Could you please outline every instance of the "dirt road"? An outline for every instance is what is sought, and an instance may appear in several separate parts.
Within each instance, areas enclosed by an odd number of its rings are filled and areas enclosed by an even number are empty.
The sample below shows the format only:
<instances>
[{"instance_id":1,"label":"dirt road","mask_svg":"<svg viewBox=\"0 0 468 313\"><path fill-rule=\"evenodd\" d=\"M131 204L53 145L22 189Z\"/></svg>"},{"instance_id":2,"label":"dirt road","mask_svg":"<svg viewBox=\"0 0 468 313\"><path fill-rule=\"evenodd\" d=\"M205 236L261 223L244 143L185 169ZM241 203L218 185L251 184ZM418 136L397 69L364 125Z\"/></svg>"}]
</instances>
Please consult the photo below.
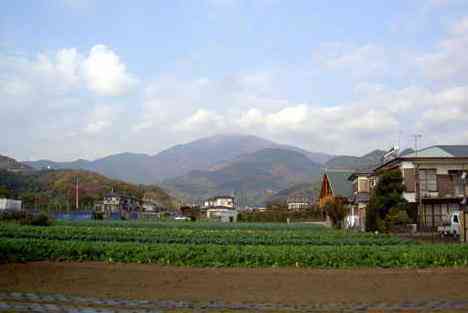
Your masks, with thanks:
<instances>
[{"instance_id":1,"label":"dirt road","mask_svg":"<svg viewBox=\"0 0 468 313\"><path fill-rule=\"evenodd\" d=\"M0 264L0 292L23 292L61 294L89 297L184 301L188 303L204 303L217 302L225 304L271 304L295 306L308 306L320 304L370 304L374 303L391 304L417 303L430 305L435 301L450 303L468 303L468 268L415 270L407 269L390 270L378 269L335 270L297 269L204 269L165 267L152 265L127 264L34 262L23 264Z\"/></svg>"}]
</instances>

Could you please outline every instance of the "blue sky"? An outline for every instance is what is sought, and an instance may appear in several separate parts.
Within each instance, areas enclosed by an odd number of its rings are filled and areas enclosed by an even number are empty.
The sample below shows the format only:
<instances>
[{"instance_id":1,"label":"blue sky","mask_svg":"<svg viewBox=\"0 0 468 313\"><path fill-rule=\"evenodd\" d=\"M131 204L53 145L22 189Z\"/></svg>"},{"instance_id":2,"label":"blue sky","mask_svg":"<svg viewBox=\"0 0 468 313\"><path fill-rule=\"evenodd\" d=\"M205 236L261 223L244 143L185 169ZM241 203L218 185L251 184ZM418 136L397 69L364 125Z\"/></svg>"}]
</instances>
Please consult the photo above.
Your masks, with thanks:
<instances>
[{"instance_id":1,"label":"blue sky","mask_svg":"<svg viewBox=\"0 0 468 313\"><path fill-rule=\"evenodd\" d=\"M399 132L403 145L410 145L411 134L422 133L424 144L468 142L465 124L468 120L468 62L464 56L468 54L468 1L458 0L372 1L299 1L261 0L138 1L136 5L126 1L50 0L46 1L15 1L3 4L0 13L0 124L9 137L0 144L0 152L21 159L52 158L58 160L99 157L123 151L156 153L167 147L203 136L229 132L254 134L285 143L295 144L310 150L334 153L363 154L374 148L387 148L396 143Z\"/></svg>"}]
</instances>

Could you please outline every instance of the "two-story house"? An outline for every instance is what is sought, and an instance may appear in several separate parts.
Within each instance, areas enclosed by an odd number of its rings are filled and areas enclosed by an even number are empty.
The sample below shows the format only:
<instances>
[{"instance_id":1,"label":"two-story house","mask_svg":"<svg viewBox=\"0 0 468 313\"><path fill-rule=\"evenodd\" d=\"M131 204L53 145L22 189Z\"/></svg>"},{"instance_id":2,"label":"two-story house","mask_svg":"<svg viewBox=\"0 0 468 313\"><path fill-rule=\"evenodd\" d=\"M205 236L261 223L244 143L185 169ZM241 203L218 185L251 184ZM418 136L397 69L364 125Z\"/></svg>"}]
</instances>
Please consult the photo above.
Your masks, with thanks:
<instances>
[{"instance_id":1,"label":"two-story house","mask_svg":"<svg viewBox=\"0 0 468 313\"><path fill-rule=\"evenodd\" d=\"M140 201L133 197L112 191L105 194L102 202L100 206L106 216L118 215L125 216L129 215L132 212L138 211L140 209L141 205Z\"/></svg>"},{"instance_id":2,"label":"two-story house","mask_svg":"<svg viewBox=\"0 0 468 313\"><path fill-rule=\"evenodd\" d=\"M351 210L350 215L357 218L357 225L361 230L365 230L365 225L366 211L370 196L370 194L376 183L375 173L371 170L366 171L358 171L351 174L348 179L352 184L352 195L350 201Z\"/></svg>"},{"instance_id":3,"label":"two-story house","mask_svg":"<svg viewBox=\"0 0 468 313\"><path fill-rule=\"evenodd\" d=\"M238 212L235 207L234 197L225 195L223 196L219 196L213 197L208 199L203 202L203 209L206 210L207 218L210 219L219 221L224 222L236 222L237 220Z\"/></svg>"},{"instance_id":4,"label":"two-story house","mask_svg":"<svg viewBox=\"0 0 468 313\"><path fill-rule=\"evenodd\" d=\"M462 207L461 203L468 191L468 187L462 178L463 172L468 172L468 145L438 145L425 148L416 152L398 156L393 159L389 160L375 169L377 174L387 170L400 169L402 174L404 183L406 190L403 194L404 198L417 210L418 220L418 225L421 229L434 230L435 227L442 224L449 219L451 213L460 210Z\"/></svg>"}]
</instances>

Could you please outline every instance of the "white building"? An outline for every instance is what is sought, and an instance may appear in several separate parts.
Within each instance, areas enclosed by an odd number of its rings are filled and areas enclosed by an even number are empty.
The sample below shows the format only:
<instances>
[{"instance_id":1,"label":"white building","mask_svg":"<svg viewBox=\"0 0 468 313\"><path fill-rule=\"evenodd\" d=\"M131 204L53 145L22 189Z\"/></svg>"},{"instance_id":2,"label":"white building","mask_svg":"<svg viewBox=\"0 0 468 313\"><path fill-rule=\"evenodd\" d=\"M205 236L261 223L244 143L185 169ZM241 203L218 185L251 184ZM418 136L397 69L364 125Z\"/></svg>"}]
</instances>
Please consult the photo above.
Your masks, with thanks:
<instances>
[{"instance_id":1,"label":"white building","mask_svg":"<svg viewBox=\"0 0 468 313\"><path fill-rule=\"evenodd\" d=\"M22 201L20 200L4 199L0 199L0 210L21 210L22 206Z\"/></svg>"},{"instance_id":2,"label":"white building","mask_svg":"<svg viewBox=\"0 0 468 313\"><path fill-rule=\"evenodd\" d=\"M229 208L223 207L219 207L215 208L211 208L207 210L207 218L209 219L218 221L223 222L237 222L238 212L237 210Z\"/></svg>"},{"instance_id":3,"label":"white building","mask_svg":"<svg viewBox=\"0 0 468 313\"><path fill-rule=\"evenodd\" d=\"M230 208L234 208L234 197L230 196L217 196L211 198L204 201L203 206L204 208L223 207Z\"/></svg>"},{"instance_id":4,"label":"white building","mask_svg":"<svg viewBox=\"0 0 468 313\"><path fill-rule=\"evenodd\" d=\"M287 200L288 210L297 211L308 209L312 208L314 203L313 198L305 192L300 192L302 193L296 193L289 195Z\"/></svg>"},{"instance_id":5,"label":"white building","mask_svg":"<svg viewBox=\"0 0 468 313\"><path fill-rule=\"evenodd\" d=\"M208 199L203 202L203 208L206 209L207 218L213 220L224 222L236 222L237 220L238 212L235 207L234 201L234 197L230 196L217 196L212 198Z\"/></svg>"}]
</instances>

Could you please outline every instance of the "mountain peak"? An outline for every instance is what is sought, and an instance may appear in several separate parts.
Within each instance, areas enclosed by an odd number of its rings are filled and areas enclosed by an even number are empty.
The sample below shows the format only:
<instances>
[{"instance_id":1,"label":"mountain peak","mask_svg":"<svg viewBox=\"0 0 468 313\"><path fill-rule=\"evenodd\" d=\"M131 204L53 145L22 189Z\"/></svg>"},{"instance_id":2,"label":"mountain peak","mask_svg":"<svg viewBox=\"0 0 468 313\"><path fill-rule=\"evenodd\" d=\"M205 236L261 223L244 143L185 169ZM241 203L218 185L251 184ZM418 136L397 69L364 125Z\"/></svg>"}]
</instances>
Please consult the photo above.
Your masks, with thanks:
<instances>
[{"instance_id":1,"label":"mountain peak","mask_svg":"<svg viewBox=\"0 0 468 313\"><path fill-rule=\"evenodd\" d=\"M0 155L0 170L27 170L32 168L28 166L20 162L19 162L13 158L2 155Z\"/></svg>"}]
</instances>

